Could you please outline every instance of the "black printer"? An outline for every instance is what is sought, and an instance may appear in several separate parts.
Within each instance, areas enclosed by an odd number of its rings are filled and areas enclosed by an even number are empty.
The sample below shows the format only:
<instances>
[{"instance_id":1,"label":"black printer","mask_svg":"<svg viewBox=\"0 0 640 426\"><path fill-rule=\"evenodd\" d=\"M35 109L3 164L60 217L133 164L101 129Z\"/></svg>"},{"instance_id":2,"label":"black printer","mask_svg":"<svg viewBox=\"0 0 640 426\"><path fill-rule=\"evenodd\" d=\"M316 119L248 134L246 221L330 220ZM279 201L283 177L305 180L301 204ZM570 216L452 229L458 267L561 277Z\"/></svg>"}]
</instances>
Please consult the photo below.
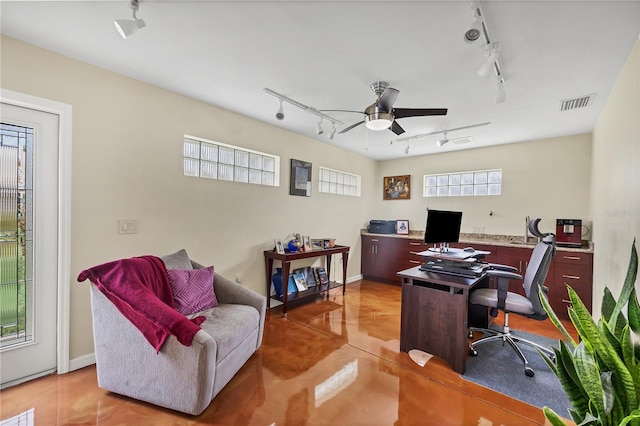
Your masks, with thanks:
<instances>
[{"instance_id":1,"label":"black printer","mask_svg":"<svg viewBox=\"0 0 640 426\"><path fill-rule=\"evenodd\" d=\"M390 220L388 221L384 220L370 220L368 228L368 232L372 233L383 234L396 234L396 220Z\"/></svg>"}]
</instances>

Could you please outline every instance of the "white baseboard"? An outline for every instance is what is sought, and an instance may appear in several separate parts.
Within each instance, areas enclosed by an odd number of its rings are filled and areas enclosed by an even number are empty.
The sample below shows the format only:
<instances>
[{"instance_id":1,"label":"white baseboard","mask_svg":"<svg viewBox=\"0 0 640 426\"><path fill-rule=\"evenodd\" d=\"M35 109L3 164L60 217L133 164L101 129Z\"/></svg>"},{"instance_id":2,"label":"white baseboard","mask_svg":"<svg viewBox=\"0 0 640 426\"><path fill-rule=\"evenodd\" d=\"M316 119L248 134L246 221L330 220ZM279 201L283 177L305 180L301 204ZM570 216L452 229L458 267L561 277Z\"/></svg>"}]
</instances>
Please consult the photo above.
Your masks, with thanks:
<instances>
[{"instance_id":1,"label":"white baseboard","mask_svg":"<svg viewBox=\"0 0 640 426\"><path fill-rule=\"evenodd\" d=\"M95 358L95 354L91 353L77 358L71 359L69 363L69 371L73 371L92 365L96 363Z\"/></svg>"},{"instance_id":2,"label":"white baseboard","mask_svg":"<svg viewBox=\"0 0 640 426\"><path fill-rule=\"evenodd\" d=\"M364 279L363 278L362 274L360 274L355 276L349 277L347 279L347 284L349 284L356 281L360 280Z\"/></svg>"}]
</instances>

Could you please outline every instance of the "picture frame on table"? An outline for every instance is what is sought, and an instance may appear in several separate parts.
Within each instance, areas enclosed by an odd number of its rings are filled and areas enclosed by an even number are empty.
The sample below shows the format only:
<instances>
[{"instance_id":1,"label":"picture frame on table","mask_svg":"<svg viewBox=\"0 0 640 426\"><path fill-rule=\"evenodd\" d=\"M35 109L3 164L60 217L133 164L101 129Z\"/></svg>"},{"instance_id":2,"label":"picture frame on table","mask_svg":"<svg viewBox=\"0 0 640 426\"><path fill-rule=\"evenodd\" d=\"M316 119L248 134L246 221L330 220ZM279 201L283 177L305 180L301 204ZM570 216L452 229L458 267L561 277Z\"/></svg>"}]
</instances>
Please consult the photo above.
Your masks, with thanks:
<instances>
[{"instance_id":1,"label":"picture frame on table","mask_svg":"<svg viewBox=\"0 0 640 426\"><path fill-rule=\"evenodd\" d=\"M311 239L310 241L312 250L320 250L324 248L324 240L322 239Z\"/></svg>"},{"instance_id":2,"label":"picture frame on table","mask_svg":"<svg viewBox=\"0 0 640 426\"><path fill-rule=\"evenodd\" d=\"M407 220L397 220L396 223L396 233L399 234L409 234L409 221Z\"/></svg>"},{"instance_id":3,"label":"picture frame on table","mask_svg":"<svg viewBox=\"0 0 640 426\"><path fill-rule=\"evenodd\" d=\"M411 181L411 175L401 175L397 176L388 176L383 178L383 200L399 200L403 199L406 200L410 199Z\"/></svg>"},{"instance_id":4,"label":"picture frame on table","mask_svg":"<svg viewBox=\"0 0 640 426\"><path fill-rule=\"evenodd\" d=\"M302 235L303 244L303 248L305 252L312 251L311 240L309 235L304 235L303 237Z\"/></svg>"},{"instance_id":5,"label":"picture frame on table","mask_svg":"<svg viewBox=\"0 0 640 426\"><path fill-rule=\"evenodd\" d=\"M281 240L279 239L274 239L275 245L275 249L278 254L285 254L285 251L284 246Z\"/></svg>"}]
</instances>

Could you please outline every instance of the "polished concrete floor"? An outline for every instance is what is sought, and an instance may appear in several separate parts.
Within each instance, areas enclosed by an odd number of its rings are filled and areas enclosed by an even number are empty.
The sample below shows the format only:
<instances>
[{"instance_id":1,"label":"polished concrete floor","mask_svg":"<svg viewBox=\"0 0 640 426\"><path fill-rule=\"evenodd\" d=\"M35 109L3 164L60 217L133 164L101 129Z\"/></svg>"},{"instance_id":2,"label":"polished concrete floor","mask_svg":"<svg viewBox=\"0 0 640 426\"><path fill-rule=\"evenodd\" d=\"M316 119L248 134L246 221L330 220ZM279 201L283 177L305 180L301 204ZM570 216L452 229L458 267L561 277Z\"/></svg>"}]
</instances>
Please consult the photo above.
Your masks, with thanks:
<instances>
[{"instance_id":1,"label":"polished concrete floor","mask_svg":"<svg viewBox=\"0 0 640 426\"><path fill-rule=\"evenodd\" d=\"M0 420L6 420L22 413L24 418L31 418L36 425L266 425L523 425L546 424L542 410L464 380L443 361L434 357L423 367L417 366L406 353L399 352L400 310L400 286L359 280L347 286L347 293L344 297L339 289L332 290L330 297L291 307L286 319L277 308L267 314L263 345L202 414L195 417L164 409L98 389L94 365L62 376L52 375L1 391ZM509 317L512 328L552 337L561 336L549 322L532 321L513 315Z\"/></svg>"}]
</instances>

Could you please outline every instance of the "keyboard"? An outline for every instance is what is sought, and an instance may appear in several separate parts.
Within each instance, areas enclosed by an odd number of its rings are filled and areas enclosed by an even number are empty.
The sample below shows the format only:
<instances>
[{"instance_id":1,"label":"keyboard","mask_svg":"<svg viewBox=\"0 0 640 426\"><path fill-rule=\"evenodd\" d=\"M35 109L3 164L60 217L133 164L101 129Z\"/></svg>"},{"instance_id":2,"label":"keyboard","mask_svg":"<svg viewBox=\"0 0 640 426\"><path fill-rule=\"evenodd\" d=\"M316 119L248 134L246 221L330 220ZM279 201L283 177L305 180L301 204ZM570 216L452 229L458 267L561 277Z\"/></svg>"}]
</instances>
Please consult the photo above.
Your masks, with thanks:
<instances>
[{"instance_id":1,"label":"keyboard","mask_svg":"<svg viewBox=\"0 0 640 426\"><path fill-rule=\"evenodd\" d=\"M484 269L479 265L473 265L465 266L467 265L449 264L438 264L429 262L421 264L420 270L424 271L433 272L457 276L469 278L473 278L477 277L481 275Z\"/></svg>"}]
</instances>

